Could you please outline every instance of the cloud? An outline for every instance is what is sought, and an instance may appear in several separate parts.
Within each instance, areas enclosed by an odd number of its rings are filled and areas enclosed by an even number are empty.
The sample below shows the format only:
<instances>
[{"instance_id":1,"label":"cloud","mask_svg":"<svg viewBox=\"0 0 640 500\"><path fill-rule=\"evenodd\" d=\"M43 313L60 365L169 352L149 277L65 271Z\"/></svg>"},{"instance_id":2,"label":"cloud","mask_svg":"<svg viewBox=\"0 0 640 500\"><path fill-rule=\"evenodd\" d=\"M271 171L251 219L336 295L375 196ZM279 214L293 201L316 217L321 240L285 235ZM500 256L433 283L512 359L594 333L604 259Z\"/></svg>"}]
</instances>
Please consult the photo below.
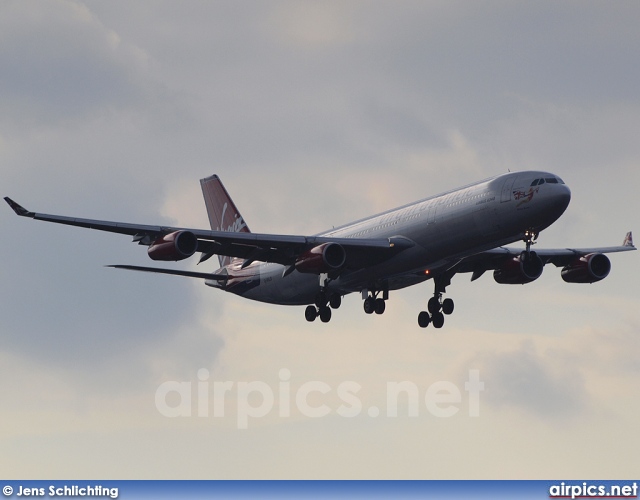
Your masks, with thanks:
<instances>
[{"instance_id":1,"label":"cloud","mask_svg":"<svg viewBox=\"0 0 640 500\"><path fill-rule=\"evenodd\" d=\"M509 410L552 426L579 421L585 418L599 418L622 419L629 408L625 409L622 403L626 395L633 391L634 381L640 374L640 366L633 355L634 347L638 342L636 324L631 323L615 328L584 327L567 330L561 335L526 335L524 340L503 335L502 348L477 347L476 354L463 362L464 370L473 367L479 369L486 386L484 401L495 411ZM632 411L637 411L635 403Z\"/></svg>"},{"instance_id":2,"label":"cloud","mask_svg":"<svg viewBox=\"0 0 640 500\"><path fill-rule=\"evenodd\" d=\"M170 140L158 148L159 137L174 136L174 130L162 129L175 102L154 73L153 62L142 49L122 39L114 30L106 27L85 4L61 0L47 0L36 5L10 1L0 17L0 63L6 68L0 81L0 100L3 110L0 120L3 189L34 211L116 220L165 222L159 212L164 202L162 186L172 178L161 173L173 167L158 161L171 147ZM149 263L142 247L132 247L128 238L37 222L17 217L5 207L5 227L22 233L20 246L10 239L3 240L0 253L6 265L2 271L3 281L12 285L0 307L3 350L58 371L66 382L84 387L81 374L92 369L97 390L124 389L131 381L156 376L147 355L152 350L160 359L168 348L176 359L194 359L192 353L181 354L175 339L184 338L209 360L221 349L222 341L215 331L198 329L195 284L181 280L150 280L104 268L105 264L135 261Z\"/></svg>"},{"instance_id":3,"label":"cloud","mask_svg":"<svg viewBox=\"0 0 640 500\"><path fill-rule=\"evenodd\" d=\"M537 417L552 420L557 417L581 415L587 403L587 396L582 375L573 367L566 366L563 362L563 356L557 356L550 362L544 354L537 353L533 342L525 342L516 350L499 352L488 356L478 364L486 385L486 401L493 406L516 408Z\"/></svg>"},{"instance_id":4,"label":"cloud","mask_svg":"<svg viewBox=\"0 0 640 500\"><path fill-rule=\"evenodd\" d=\"M5 7L1 20L0 63L4 69L0 81L0 96L3 112L0 118L5 134L15 133L16 127L27 128L62 125L70 121L76 121L109 108L121 108L135 106L146 100L143 81L146 77L148 62L144 51L123 42L117 34L100 23L86 6L80 3L63 0L47 0L36 4L25 5L21 2L9 2Z\"/></svg>"}]
</instances>

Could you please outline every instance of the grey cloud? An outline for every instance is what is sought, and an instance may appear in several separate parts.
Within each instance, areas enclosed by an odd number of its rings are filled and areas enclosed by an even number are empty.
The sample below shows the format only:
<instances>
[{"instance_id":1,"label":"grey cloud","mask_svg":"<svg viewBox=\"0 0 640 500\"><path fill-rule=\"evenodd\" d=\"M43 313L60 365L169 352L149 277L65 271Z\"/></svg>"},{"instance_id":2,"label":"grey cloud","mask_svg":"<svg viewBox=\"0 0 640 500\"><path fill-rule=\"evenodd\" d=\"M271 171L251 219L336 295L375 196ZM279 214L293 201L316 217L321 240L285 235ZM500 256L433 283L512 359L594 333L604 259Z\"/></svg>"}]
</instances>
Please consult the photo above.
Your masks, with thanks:
<instances>
[{"instance_id":1,"label":"grey cloud","mask_svg":"<svg viewBox=\"0 0 640 500\"><path fill-rule=\"evenodd\" d=\"M164 223L158 213L163 200L161 167L153 171L167 149L156 145L169 143L160 123L169 121L172 99L157 101L162 105L151 107L162 87L152 76L145 53L123 39L100 22L83 4L61 0L49 0L37 3L8 2L0 13L0 64L4 68L0 80L0 138L2 161L3 192L36 211L97 218ZM197 314L192 283L181 280L155 280L103 268L103 264L148 262L143 249L132 245L127 238L55 226L17 217L6 206L2 209L3 229L20 236L2 239L0 257L4 263L1 281L12 284L0 306L1 349L80 381L78 374L90 372L93 380L105 380L121 388L152 376L153 367L148 364L148 352L153 351L162 359L162 346L171 346L181 328L194 324L189 344L197 348L197 356L171 348L176 358L188 363L215 358L222 345L220 335L197 328Z\"/></svg>"},{"instance_id":2,"label":"grey cloud","mask_svg":"<svg viewBox=\"0 0 640 500\"><path fill-rule=\"evenodd\" d=\"M350 2L317 10L313 4L276 2L250 10L226 1L208 7L195 1L178 4L161 2L156 10L136 6L124 17L119 14L122 4L90 2L95 15L133 44L140 45L158 62L158 74L181 99L178 131L173 138L192 165L201 167L213 162L227 170L278 172L294 168L312 173L320 162L327 177L342 169L344 163L367 172L402 167L391 163L390 151L446 147L448 134L456 129L482 153L481 162L489 176L536 160L547 166L551 157L574 158L581 141L554 146L545 130L572 132L583 118L559 119L547 111L559 102L573 110L593 109L594 103L636 102L635 92L640 76L628 57L634 53L634 3L619 9L604 9L594 3L586 8L548 2L523 5L403 2L393 5L382 2ZM295 27L326 18L333 19L334 43L308 41ZM624 140L623 150L631 146Z\"/></svg>"},{"instance_id":3,"label":"grey cloud","mask_svg":"<svg viewBox=\"0 0 640 500\"><path fill-rule=\"evenodd\" d=\"M153 367L149 365L150 353L172 366L176 362L192 366L213 360L223 346L219 332L205 330L198 326L197 302L193 282L182 280L165 280L135 275L104 268L104 264L126 262L148 263L144 255L137 256L141 248L129 248L128 239L116 239L110 242L91 232L75 233L56 226L50 231L38 226L37 222L17 218L6 229L22 235L19 248L15 240L4 240L0 248L0 256L5 264L2 273L2 281L11 285L0 304L0 335L3 351L14 353L52 370L61 370L77 381L80 373L89 372L93 381L106 377L123 387L152 376ZM174 346L178 336L185 344L180 350ZM213 299L207 308L216 310L218 302Z\"/></svg>"},{"instance_id":4,"label":"grey cloud","mask_svg":"<svg viewBox=\"0 0 640 500\"><path fill-rule=\"evenodd\" d=\"M5 5L0 20L0 64L3 69L0 79L0 97L3 110L1 119L6 133L10 133L18 126L36 127L51 126L83 118L106 108L120 108L137 105L146 100L143 84L147 61L143 52L121 41L115 32L106 28L80 3L63 0L48 0L36 3L10 2Z\"/></svg>"},{"instance_id":5,"label":"grey cloud","mask_svg":"<svg viewBox=\"0 0 640 500\"><path fill-rule=\"evenodd\" d=\"M640 338L637 334L640 330L640 325L637 318L630 318L625 321L621 321L613 328L605 328L591 327L570 332L567 339L572 348L566 350L573 354L572 362L587 365L595 369L604 377L611 377L623 379L640 375L640 361L636 353L640 350ZM564 355L561 350L560 356Z\"/></svg>"},{"instance_id":6,"label":"grey cloud","mask_svg":"<svg viewBox=\"0 0 640 500\"><path fill-rule=\"evenodd\" d=\"M538 353L532 342L526 342L517 350L486 355L479 363L481 375L485 383L486 402L498 408L516 408L528 414L548 420L559 417L575 417L588 406L589 402L582 375L570 364L565 365L563 358L549 358L543 353Z\"/></svg>"}]
</instances>

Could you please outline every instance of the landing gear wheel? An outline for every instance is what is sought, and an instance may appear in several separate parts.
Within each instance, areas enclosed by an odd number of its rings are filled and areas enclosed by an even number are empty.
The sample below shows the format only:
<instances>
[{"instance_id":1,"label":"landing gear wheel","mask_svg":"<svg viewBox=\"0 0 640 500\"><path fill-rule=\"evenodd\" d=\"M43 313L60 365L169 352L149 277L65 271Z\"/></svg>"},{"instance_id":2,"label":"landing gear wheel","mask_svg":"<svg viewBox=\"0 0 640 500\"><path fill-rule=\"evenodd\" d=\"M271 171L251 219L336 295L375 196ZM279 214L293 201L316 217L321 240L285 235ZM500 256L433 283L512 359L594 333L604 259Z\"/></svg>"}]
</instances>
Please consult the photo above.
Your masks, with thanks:
<instances>
[{"instance_id":1,"label":"landing gear wheel","mask_svg":"<svg viewBox=\"0 0 640 500\"><path fill-rule=\"evenodd\" d=\"M439 301L438 297L435 296L428 300L428 309L431 314L435 314L439 312L441 308L441 305Z\"/></svg>"},{"instance_id":2,"label":"landing gear wheel","mask_svg":"<svg viewBox=\"0 0 640 500\"><path fill-rule=\"evenodd\" d=\"M324 306L319 309L319 315L320 319L323 323L327 323L330 321L331 317L331 310L328 306Z\"/></svg>"},{"instance_id":3,"label":"landing gear wheel","mask_svg":"<svg viewBox=\"0 0 640 500\"><path fill-rule=\"evenodd\" d=\"M421 328L425 328L428 327L429 323L431 322L431 318L428 312L424 311L423 311L419 313L418 318L418 323Z\"/></svg>"},{"instance_id":4,"label":"landing gear wheel","mask_svg":"<svg viewBox=\"0 0 640 500\"><path fill-rule=\"evenodd\" d=\"M375 313L379 315L383 314L385 310L386 305L384 300L381 298L377 298L379 299L375 299L374 305Z\"/></svg>"},{"instance_id":5,"label":"landing gear wheel","mask_svg":"<svg viewBox=\"0 0 640 500\"><path fill-rule=\"evenodd\" d=\"M341 296L337 294L334 294L330 296L329 304L332 309L337 309L341 306L341 302L342 300Z\"/></svg>"},{"instance_id":6,"label":"landing gear wheel","mask_svg":"<svg viewBox=\"0 0 640 500\"><path fill-rule=\"evenodd\" d=\"M314 305L309 305L305 310L305 317L308 322L313 322L316 318L318 314L316 309Z\"/></svg>"},{"instance_id":7,"label":"landing gear wheel","mask_svg":"<svg viewBox=\"0 0 640 500\"><path fill-rule=\"evenodd\" d=\"M449 315L453 312L454 308L454 303L452 299L450 298L446 298L442 303L442 311L445 315Z\"/></svg>"},{"instance_id":8,"label":"landing gear wheel","mask_svg":"<svg viewBox=\"0 0 640 500\"><path fill-rule=\"evenodd\" d=\"M441 313L435 313L432 318L432 321L434 328L441 328L444 324L444 315Z\"/></svg>"},{"instance_id":9,"label":"landing gear wheel","mask_svg":"<svg viewBox=\"0 0 640 500\"><path fill-rule=\"evenodd\" d=\"M365 313L367 314L371 314L374 312L375 308L375 300L373 297L369 297L364 300L364 305L363 303Z\"/></svg>"}]
</instances>

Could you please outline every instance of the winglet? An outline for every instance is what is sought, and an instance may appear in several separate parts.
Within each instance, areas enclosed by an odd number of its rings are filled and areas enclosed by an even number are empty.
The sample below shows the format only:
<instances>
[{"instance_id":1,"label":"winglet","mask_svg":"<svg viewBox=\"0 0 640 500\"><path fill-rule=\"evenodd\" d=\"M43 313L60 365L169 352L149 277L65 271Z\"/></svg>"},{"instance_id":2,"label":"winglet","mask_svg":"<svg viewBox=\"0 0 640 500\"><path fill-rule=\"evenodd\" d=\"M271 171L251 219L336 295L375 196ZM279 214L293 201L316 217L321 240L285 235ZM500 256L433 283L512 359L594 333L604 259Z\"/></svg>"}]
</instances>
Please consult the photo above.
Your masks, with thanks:
<instances>
[{"instance_id":1,"label":"winglet","mask_svg":"<svg viewBox=\"0 0 640 500\"><path fill-rule=\"evenodd\" d=\"M623 244L622 246L627 247L634 247L632 235L632 233L631 231L627 233L624 239Z\"/></svg>"},{"instance_id":2,"label":"winglet","mask_svg":"<svg viewBox=\"0 0 640 500\"><path fill-rule=\"evenodd\" d=\"M17 215L22 216L31 217L32 219L35 215L35 213L27 210L23 207L8 197L5 197L4 199L14 211Z\"/></svg>"}]
</instances>

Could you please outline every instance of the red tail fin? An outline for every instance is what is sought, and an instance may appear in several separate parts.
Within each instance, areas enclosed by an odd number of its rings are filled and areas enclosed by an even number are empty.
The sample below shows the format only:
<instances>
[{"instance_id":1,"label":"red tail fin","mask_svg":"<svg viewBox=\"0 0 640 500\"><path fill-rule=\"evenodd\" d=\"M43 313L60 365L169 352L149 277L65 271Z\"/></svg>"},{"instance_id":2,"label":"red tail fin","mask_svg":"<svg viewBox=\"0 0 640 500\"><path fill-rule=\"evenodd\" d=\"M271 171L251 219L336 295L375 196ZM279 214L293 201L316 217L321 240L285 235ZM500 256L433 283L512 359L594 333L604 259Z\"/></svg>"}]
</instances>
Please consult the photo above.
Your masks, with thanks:
<instances>
[{"instance_id":1,"label":"red tail fin","mask_svg":"<svg viewBox=\"0 0 640 500\"><path fill-rule=\"evenodd\" d=\"M244 232L249 233L250 231L243 218L217 175L214 175L200 180L201 185L211 227L215 231L238 232ZM231 258L226 256L219 256L221 268L230 262Z\"/></svg>"}]
</instances>

